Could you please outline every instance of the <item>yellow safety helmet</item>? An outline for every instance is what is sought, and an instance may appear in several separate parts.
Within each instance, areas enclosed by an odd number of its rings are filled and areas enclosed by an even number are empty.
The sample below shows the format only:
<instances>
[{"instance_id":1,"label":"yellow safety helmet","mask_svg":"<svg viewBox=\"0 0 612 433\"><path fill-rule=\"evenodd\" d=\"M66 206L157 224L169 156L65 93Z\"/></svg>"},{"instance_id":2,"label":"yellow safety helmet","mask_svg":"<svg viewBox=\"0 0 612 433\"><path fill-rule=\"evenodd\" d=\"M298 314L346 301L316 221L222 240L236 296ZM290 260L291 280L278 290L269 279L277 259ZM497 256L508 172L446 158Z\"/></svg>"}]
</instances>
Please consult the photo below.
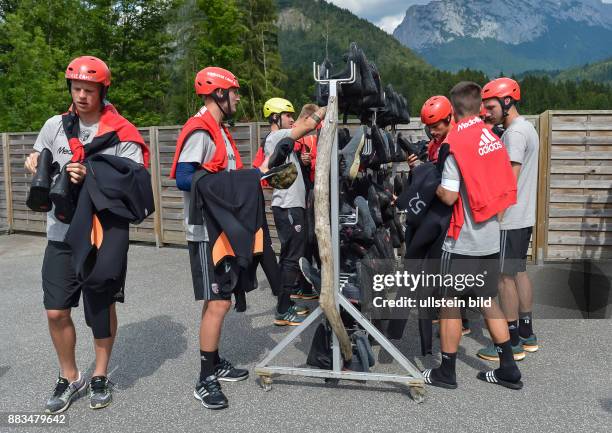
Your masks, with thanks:
<instances>
[{"instance_id":1,"label":"yellow safety helmet","mask_svg":"<svg viewBox=\"0 0 612 433\"><path fill-rule=\"evenodd\" d=\"M284 112L295 113L292 103L285 99L276 97L270 99L266 101L263 107L263 112L264 118L268 118L271 114L280 114Z\"/></svg>"}]
</instances>

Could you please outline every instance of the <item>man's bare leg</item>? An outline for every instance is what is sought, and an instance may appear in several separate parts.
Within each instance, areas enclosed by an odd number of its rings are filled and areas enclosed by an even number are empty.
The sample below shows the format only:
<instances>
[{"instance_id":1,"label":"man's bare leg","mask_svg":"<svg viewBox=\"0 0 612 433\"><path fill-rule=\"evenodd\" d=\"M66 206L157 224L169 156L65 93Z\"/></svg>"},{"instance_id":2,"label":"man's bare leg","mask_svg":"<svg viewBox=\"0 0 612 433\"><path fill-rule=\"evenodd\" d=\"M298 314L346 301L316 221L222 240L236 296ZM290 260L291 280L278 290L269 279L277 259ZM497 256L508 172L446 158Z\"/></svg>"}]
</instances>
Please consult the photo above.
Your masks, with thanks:
<instances>
[{"instance_id":1,"label":"man's bare leg","mask_svg":"<svg viewBox=\"0 0 612 433\"><path fill-rule=\"evenodd\" d=\"M47 316L50 335L57 354L60 367L60 375L65 378L70 382L77 380L79 373L76 364L75 354L76 338L76 333L74 324L71 318L71 308L64 310L47 310Z\"/></svg>"}]
</instances>

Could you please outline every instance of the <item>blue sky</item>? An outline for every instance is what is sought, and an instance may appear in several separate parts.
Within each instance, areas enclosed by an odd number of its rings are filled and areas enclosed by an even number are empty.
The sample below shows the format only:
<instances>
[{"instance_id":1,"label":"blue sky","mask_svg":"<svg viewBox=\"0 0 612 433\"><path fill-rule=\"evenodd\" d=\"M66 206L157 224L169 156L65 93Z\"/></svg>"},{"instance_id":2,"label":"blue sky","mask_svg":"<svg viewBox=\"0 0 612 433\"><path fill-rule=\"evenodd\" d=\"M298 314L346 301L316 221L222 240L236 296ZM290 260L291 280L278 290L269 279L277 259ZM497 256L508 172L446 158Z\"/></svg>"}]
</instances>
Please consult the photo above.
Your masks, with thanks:
<instances>
[{"instance_id":1,"label":"blue sky","mask_svg":"<svg viewBox=\"0 0 612 433\"><path fill-rule=\"evenodd\" d=\"M336 5L349 10L360 17L366 19L375 24L387 32L392 33L395 28L402 20L407 9L414 4L427 4L431 0L327 0ZM605 3L612 3L612 0L601 0Z\"/></svg>"}]
</instances>

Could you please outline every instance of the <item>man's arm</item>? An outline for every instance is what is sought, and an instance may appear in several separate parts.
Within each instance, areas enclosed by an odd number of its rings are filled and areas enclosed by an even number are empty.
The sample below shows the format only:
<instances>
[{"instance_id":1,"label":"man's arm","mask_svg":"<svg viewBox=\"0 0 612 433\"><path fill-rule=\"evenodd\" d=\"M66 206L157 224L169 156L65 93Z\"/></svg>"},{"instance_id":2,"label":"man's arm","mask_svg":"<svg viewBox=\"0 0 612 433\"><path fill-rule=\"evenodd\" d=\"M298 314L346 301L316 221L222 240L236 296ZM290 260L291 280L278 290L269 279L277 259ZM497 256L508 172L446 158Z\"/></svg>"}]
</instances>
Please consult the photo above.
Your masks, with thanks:
<instances>
[{"instance_id":1,"label":"man's arm","mask_svg":"<svg viewBox=\"0 0 612 433\"><path fill-rule=\"evenodd\" d=\"M448 206L453 206L458 199L460 187L461 178L459 169L453 156L449 155L445 161L442 176L441 183L436 190L436 195L438 199Z\"/></svg>"},{"instance_id":2,"label":"man's arm","mask_svg":"<svg viewBox=\"0 0 612 433\"><path fill-rule=\"evenodd\" d=\"M453 206L458 199L459 194L458 191L452 191L447 189L443 186L439 184L436 191L436 195L438 199L448 206Z\"/></svg>"},{"instance_id":3,"label":"man's arm","mask_svg":"<svg viewBox=\"0 0 612 433\"><path fill-rule=\"evenodd\" d=\"M326 112L326 107L322 107L312 115L306 118L299 119L295 122L290 135L295 141L303 137L316 128L320 121L324 119Z\"/></svg>"}]
</instances>

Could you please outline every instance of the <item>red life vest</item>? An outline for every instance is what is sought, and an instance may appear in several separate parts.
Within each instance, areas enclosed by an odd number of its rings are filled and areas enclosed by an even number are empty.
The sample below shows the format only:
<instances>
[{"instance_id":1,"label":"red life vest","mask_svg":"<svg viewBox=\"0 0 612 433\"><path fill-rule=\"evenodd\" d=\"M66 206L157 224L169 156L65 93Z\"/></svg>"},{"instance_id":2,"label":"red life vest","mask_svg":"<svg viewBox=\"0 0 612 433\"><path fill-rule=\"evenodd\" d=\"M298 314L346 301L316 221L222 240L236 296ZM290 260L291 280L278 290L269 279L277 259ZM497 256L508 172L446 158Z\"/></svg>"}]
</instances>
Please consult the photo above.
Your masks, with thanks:
<instances>
[{"instance_id":1,"label":"red life vest","mask_svg":"<svg viewBox=\"0 0 612 433\"><path fill-rule=\"evenodd\" d=\"M69 138L69 145L73 154L71 162L81 162L85 156L85 147L91 147L98 146L104 143L112 143L113 141L137 143L141 148L143 156L143 165L147 168L149 167L150 155L149 149L137 128L120 114L112 104L108 103L104 106L101 114L96 135L92 141L88 146L84 146L77 137ZM63 116L71 115L72 108ZM75 112L78 117L78 112Z\"/></svg>"},{"instance_id":2,"label":"red life vest","mask_svg":"<svg viewBox=\"0 0 612 433\"><path fill-rule=\"evenodd\" d=\"M310 165L310 181L314 183L315 176L315 172L317 149L317 135L307 135L296 141L295 151L302 152L310 153L311 160Z\"/></svg>"},{"instance_id":3,"label":"red life vest","mask_svg":"<svg viewBox=\"0 0 612 433\"><path fill-rule=\"evenodd\" d=\"M185 123L178 137L173 162L169 178L174 179L176 175L176 169L178 162L185 140L195 131L200 130L208 132L212 139L215 145L215 152L211 160L202 164L202 168L210 172L215 173L227 169L228 157L225 142L221 130L223 130L234 152L237 170L243 168L239 152L231 135L225 125L219 125L208 110L203 109Z\"/></svg>"},{"instance_id":4,"label":"red life vest","mask_svg":"<svg viewBox=\"0 0 612 433\"><path fill-rule=\"evenodd\" d=\"M465 184L470 208L475 222L482 223L517 202L517 181L512 170L508 154L502 142L478 116L461 120L451 131L444 141L450 145L450 152L454 157L461 173L462 180ZM464 217L462 201L460 194L453 209L448 235L457 240L464 221Z\"/></svg>"}]
</instances>

